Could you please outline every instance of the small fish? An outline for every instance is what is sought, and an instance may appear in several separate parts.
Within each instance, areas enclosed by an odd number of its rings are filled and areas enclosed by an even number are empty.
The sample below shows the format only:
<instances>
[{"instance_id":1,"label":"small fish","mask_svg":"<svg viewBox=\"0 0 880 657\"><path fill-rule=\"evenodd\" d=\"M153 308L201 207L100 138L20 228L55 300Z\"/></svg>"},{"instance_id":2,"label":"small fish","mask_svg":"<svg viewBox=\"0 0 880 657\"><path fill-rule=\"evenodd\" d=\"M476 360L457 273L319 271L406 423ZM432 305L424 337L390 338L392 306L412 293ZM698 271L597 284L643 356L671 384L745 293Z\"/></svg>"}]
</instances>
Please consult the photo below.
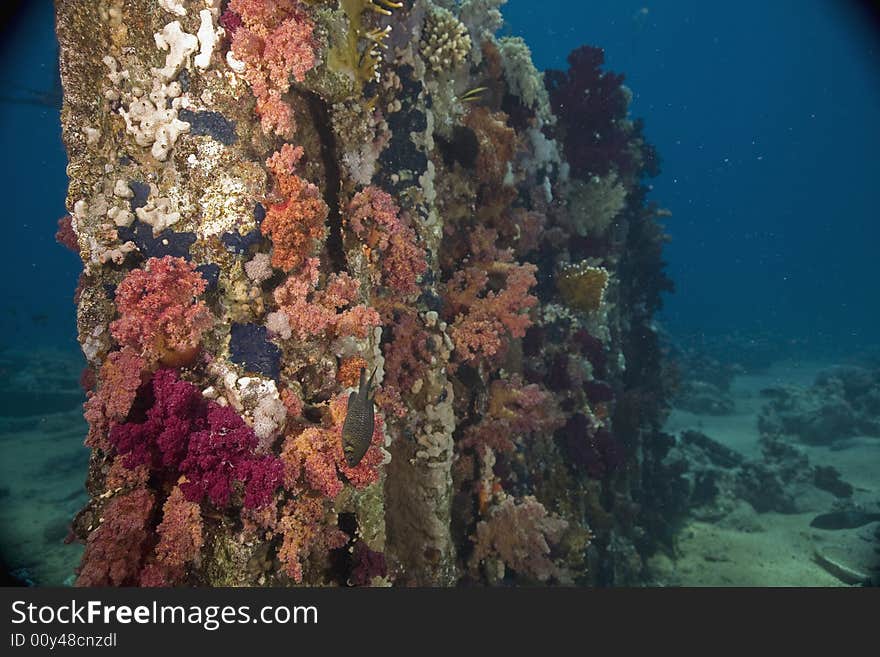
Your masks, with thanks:
<instances>
[{"instance_id":1,"label":"small fish","mask_svg":"<svg viewBox=\"0 0 880 657\"><path fill-rule=\"evenodd\" d=\"M349 467L355 467L363 458L371 442L374 429L374 404L370 391L375 373L371 374L369 380L365 380L365 369L361 367L360 374L359 388L357 392L352 392L349 397L347 410L342 431L342 442L345 458Z\"/></svg>"},{"instance_id":2,"label":"small fish","mask_svg":"<svg viewBox=\"0 0 880 657\"><path fill-rule=\"evenodd\" d=\"M811 527L829 530L836 530L857 528L875 521L880 521L880 513L872 513L856 509L847 509L823 514L816 516L810 524Z\"/></svg>"}]
</instances>

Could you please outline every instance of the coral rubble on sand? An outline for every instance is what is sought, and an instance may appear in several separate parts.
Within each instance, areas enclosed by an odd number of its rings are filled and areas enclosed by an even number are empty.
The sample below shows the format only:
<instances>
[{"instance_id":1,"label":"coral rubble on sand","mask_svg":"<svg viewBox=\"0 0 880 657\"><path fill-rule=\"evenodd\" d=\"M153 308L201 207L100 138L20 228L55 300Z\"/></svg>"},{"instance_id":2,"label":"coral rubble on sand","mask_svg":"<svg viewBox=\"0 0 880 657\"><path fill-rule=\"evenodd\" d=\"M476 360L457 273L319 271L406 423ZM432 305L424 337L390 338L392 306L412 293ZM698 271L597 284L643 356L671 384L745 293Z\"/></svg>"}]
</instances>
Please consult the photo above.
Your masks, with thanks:
<instances>
[{"instance_id":1,"label":"coral rubble on sand","mask_svg":"<svg viewBox=\"0 0 880 657\"><path fill-rule=\"evenodd\" d=\"M79 584L158 585L569 583L605 585L638 583L668 497L656 481L667 447L659 431L669 390L653 317L670 282L663 275L661 209L647 201L643 176L657 174L657 156L627 112L631 94L621 76L602 70L602 50L584 47L571 55L569 72L539 73L522 39L496 39L502 1L234 0L227 2L104 0L56 3L64 89L63 132L70 159L69 218L60 224L59 239L79 249L84 266L77 293L79 336L93 379L86 405L91 453L87 484L90 500L74 524L85 546ZM349 397L362 369L374 374L376 421L366 454L355 466L346 462L340 441Z\"/></svg>"}]
</instances>

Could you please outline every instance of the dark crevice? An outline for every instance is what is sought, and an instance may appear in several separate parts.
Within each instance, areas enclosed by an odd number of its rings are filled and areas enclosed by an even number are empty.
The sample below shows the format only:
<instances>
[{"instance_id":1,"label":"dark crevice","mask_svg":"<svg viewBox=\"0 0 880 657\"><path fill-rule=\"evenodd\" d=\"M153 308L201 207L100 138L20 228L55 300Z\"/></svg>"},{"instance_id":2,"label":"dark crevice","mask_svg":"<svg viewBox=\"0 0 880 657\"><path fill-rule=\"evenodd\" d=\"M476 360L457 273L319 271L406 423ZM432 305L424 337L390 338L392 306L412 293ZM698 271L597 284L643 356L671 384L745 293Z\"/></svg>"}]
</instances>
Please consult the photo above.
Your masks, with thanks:
<instances>
[{"instance_id":1,"label":"dark crevice","mask_svg":"<svg viewBox=\"0 0 880 657\"><path fill-rule=\"evenodd\" d=\"M318 96L314 94L307 95L309 109L312 116L313 123L320 139L321 147L321 154L326 180L324 199L329 209L327 221L328 236L326 242L327 255L333 269L336 273L347 271L347 263L344 252L342 236L342 221L340 207L341 176L337 158L337 149L335 136L331 127L330 119L325 102Z\"/></svg>"}]
</instances>

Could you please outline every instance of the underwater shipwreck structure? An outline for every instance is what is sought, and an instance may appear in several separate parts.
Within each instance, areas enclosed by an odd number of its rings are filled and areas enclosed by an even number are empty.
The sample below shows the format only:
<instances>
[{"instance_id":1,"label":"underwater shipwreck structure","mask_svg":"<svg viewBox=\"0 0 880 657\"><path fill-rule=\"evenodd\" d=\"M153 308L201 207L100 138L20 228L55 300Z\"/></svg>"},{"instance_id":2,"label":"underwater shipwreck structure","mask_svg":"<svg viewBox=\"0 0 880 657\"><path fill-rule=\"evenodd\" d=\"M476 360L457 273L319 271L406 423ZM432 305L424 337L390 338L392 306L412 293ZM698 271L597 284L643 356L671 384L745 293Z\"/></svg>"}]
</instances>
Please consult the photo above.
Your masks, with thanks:
<instances>
[{"instance_id":1,"label":"underwater shipwreck structure","mask_svg":"<svg viewBox=\"0 0 880 657\"><path fill-rule=\"evenodd\" d=\"M55 3L64 95L63 136L69 156L68 216L60 221L58 239L80 252L84 267L75 296L86 371L90 501L74 521L74 534L86 544L77 582L81 585L363 585L636 584L644 577L642 557L666 538L660 461L669 444L660 431L667 395L663 360L651 319L669 282L663 274L661 210L647 201L643 178L657 173L657 156L627 112L631 95L619 76L602 70L603 51L588 46L571 53L569 71L538 72L522 39L498 37L501 0L66 0ZM363 427L370 398L376 411Z\"/></svg>"}]
</instances>

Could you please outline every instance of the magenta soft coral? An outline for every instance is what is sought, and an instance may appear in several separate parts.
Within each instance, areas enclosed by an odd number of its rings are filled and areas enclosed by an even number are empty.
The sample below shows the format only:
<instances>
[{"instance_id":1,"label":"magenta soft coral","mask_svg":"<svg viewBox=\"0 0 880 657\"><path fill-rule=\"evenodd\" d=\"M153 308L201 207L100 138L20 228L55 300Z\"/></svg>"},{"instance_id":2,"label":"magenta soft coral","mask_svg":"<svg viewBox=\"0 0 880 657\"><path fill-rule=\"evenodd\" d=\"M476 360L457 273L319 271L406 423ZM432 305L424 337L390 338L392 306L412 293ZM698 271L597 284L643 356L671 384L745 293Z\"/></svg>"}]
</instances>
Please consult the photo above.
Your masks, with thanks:
<instances>
[{"instance_id":1,"label":"magenta soft coral","mask_svg":"<svg viewBox=\"0 0 880 657\"><path fill-rule=\"evenodd\" d=\"M206 283L194 265L181 258L166 256L160 259L151 257L142 268L132 270L117 287L115 298L120 318L110 323L111 334L121 345L129 347L141 355L149 363L161 362L168 365L180 365L194 357L204 332L213 325L213 317L204 302L197 299L205 289Z\"/></svg>"},{"instance_id":2,"label":"magenta soft coral","mask_svg":"<svg viewBox=\"0 0 880 657\"><path fill-rule=\"evenodd\" d=\"M244 482L244 507L249 508L258 508L270 502L283 477L283 466L275 456L255 456L253 453L259 442L252 429L232 409L209 403L207 414L207 425L203 430L192 433L189 437L187 454L180 465L180 471L188 480L181 484L181 489L188 500L199 501L206 497L216 506L225 507L229 502L235 481Z\"/></svg>"},{"instance_id":3,"label":"magenta soft coral","mask_svg":"<svg viewBox=\"0 0 880 657\"><path fill-rule=\"evenodd\" d=\"M142 424L132 422L116 425L110 432L109 440L123 457L125 465L131 469L143 464L174 477L182 474L188 479L179 486L189 501L198 502L206 497L219 508L229 504L236 481L244 484L244 504L246 508L255 508L269 503L283 477L283 466L275 456L257 456L254 452L259 442L252 429L234 411L203 398L198 388L189 382L178 380L175 372L167 369L156 371L151 384L151 405Z\"/></svg>"},{"instance_id":4,"label":"magenta soft coral","mask_svg":"<svg viewBox=\"0 0 880 657\"><path fill-rule=\"evenodd\" d=\"M635 169L635 151L629 147L630 135L622 126L627 113L628 97L622 86L624 76L600 70L604 62L604 52L601 48L582 46L568 55L569 71L549 70L544 74L554 112L559 116L561 126L565 129L564 150L573 175L581 177L592 175L604 176L614 167L623 175L631 174Z\"/></svg>"},{"instance_id":5,"label":"magenta soft coral","mask_svg":"<svg viewBox=\"0 0 880 657\"><path fill-rule=\"evenodd\" d=\"M354 232L370 249L371 260L378 261L381 274L381 283L400 295L410 295L418 292L418 279L427 269L425 250L418 245L415 231L400 215L398 206L387 192L375 187L368 187L354 196L349 206L349 222Z\"/></svg>"}]
</instances>

